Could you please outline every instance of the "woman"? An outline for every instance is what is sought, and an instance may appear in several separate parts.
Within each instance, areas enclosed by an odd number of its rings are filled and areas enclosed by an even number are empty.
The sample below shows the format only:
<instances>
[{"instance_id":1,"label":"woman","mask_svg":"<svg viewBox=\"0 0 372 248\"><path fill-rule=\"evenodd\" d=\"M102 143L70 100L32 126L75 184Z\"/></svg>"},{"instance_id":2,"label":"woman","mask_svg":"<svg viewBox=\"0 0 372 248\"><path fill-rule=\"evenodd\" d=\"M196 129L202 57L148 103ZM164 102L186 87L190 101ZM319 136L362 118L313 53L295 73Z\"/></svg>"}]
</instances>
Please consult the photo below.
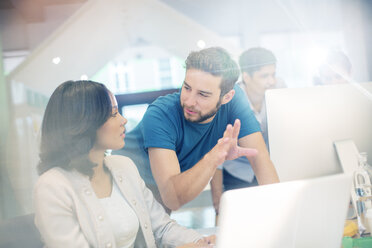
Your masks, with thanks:
<instances>
[{"instance_id":1,"label":"woman","mask_svg":"<svg viewBox=\"0 0 372 248\"><path fill-rule=\"evenodd\" d=\"M38 167L40 176L34 189L35 222L47 247L165 247L174 247L187 243L187 247L203 245L214 241L214 236L204 238L196 232L180 226L169 218L160 204L156 202L140 177L136 167L130 159L122 156L105 156L105 151L109 149L119 149L124 146L125 126L127 120L120 115L115 98L103 84L90 81L67 81L59 86L52 95L46 108L42 125L40 160Z\"/></svg>"}]
</instances>

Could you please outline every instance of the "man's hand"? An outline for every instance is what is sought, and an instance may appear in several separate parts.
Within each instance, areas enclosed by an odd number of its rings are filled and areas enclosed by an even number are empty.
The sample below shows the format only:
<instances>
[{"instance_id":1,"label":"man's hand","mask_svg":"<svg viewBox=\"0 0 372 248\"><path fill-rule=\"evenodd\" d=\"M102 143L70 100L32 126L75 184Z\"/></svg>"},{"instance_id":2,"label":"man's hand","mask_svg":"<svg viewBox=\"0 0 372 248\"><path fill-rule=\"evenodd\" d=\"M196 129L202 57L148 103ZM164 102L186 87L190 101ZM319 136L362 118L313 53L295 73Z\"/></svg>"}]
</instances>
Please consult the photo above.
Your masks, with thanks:
<instances>
[{"instance_id":1,"label":"man's hand","mask_svg":"<svg viewBox=\"0 0 372 248\"><path fill-rule=\"evenodd\" d=\"M252 157L256 156L258 152L257 153L257 149L245 148L238 146L238 137L241 125L240 120L236 118L234 125L235 126L228 125L224 133L224 137L228 137L230 142L230 148L225 159L226 160L233 160L241 156Z\"/></svg>"},{"instance_id":2,"label":"man's hand","mask_svg":"<svg viewBox=\"0 0 372 248\"><path fill-rule=\"evenodd\" d=\"M252 157L256 156L258 152L257 153L257 149L245 148L238 146L238 137L240 129L241 124L239 119L235 120L234 125L228 124L225 130L223 137L218 140L218 142L208 154L206 155L211 162L217 166L221 164L226 160L233 160L241 156Z\"/></svg>"},{"instance_id":3,"label":"man's hand","mask_svg":"<svg viewBox=\"0 0 372 248\"><path fill-rule=\"evenodd\" d=\"M214 247L216 239L216 237L215 235L211 235L211 236L204 237L196 242L197 243L191 243L185 244L181 246L177 247L178 248L205 248Z\"/></svg>"},{"instance_id":4,"label":"man's hand","mask_svg":"<svg viewBox=\"0 0 372 248\"><path fill-rule=\"evenodd\" d=\"M256 139L252 139L252 142L248 142L244 147L239 147L237 143L240 129L240 121L236 120L233 126L228 124L223 136L213 148L197 163L191 168L181 173L180 166L176 152L170 149L150 147L148 150L152 173L159 189L162 200L165 205L172 210L176 210L183 205L193 199L203 191L203 190L215 173L217 167L227 159L234 159L241 156L255 157L258 153L256 149L244 148L245 147L255 147Z\"/></svg>"}]
</instances>

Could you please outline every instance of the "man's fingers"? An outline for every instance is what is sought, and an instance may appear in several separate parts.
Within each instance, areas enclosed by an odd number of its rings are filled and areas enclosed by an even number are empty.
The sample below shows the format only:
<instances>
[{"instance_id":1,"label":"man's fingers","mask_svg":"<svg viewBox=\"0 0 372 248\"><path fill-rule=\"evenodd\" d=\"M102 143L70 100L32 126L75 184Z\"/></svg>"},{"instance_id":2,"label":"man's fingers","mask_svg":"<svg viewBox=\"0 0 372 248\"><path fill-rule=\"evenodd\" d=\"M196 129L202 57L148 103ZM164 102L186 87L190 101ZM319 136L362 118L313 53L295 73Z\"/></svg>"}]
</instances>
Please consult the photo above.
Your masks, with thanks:
<instances>
[{"instance_id":1,"label":"man's fingers","mask_svg":"<svg viewBox=\"0 0 372 248\"><path fill-rule=\"evenodd\" d=\"M241 125L241 124L239 119L236 119L233 127L232 137L234 138L238 138L239 133Z\"/></svg>"},{"instance_id":2,"label":"man's fingers","mask_svg":"<svg viewBox=\"0 0 372 248\"><path fill-rule=\"evenodd\" d=\"M258 153L259 152L255 149L247 148L240 148L239 151L239 157L242 156L253 157L257 155Z\"/></svg>"},{"instance_id":3,"label":"man's fingers","mask_svg":"<svg viewBox=\"0 0 372 248\"><path fill-rule=\"evenodd\" d=\"M230 149L230 143L229 145L230 138L223 138L225 137L218 139L217 149L218 150L216 150L218 154L217 156L222 158L226 158L226 157L228 153L229 147Z\"/></svg>"},{"instance_id":4,"label":"man's fingers","mask_svg":"<svg viewBox=\"0 0 372 248\"><path fill-rule=\"evenodd\" d=\"M220 151L223 151L227 153L230 147L230 139L228 138L221 138L221 142L219 142L220 148L219 147Z\"/></svg>"},{"instance_id":5,"label":"man's fingers","mask_svg":"<svg viewBox=\"0 0 372 248\"><path fill-rule=\"evenodd\" d=\"M219 139L217 143L220 144L224 144L228 143L230 139L227 137L223 137Z\"/></svg>"},{"instance_id":6,"label":"man's fingers","mask_svg":"<svg viewBox=\"0 0 372 248\"><path fill-rule=\"evenodd\" d=\"M230 124L228 124L225 130L223 137L232 137L233 129L232 125Z\"/></svg>"}]
</instances>

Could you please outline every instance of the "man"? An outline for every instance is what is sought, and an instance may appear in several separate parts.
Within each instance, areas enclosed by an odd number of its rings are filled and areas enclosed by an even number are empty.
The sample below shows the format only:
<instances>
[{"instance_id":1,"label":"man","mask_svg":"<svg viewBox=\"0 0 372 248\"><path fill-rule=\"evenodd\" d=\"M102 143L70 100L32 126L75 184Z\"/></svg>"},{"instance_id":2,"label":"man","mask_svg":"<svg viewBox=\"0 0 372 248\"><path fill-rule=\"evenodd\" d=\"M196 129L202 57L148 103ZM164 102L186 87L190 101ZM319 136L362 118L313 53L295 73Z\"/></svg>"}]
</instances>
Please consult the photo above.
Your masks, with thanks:
<instances>
[{"instance_id":1,"label":"man","mask_svg":"<svg viewBox=\"0 0 372 248\"><path fill-rule=\"evenodd\" d=\"M237 65L224 49L216 47L190 53L186 61L186 72L185 79L180 92L160 97L149 106L142 120L134 130L127 134L125 148L117 153L132 157L148 187L153 191L154 195L165 207L168 212L175 210L196 197L203 190L215 173L217 167L227 159L234 159L241 156L249 157L258 180L262 184L278 182L278 177L270 159L257 122L241 89L234 86L239 74Z\"/></svg>"},{"instance_id":2,"label":"man","mask_svg":"<svg viewBox=\"0 0 372 248\"><path fill-rule=\"evenodd\" d=\"M323 85L342 84L347 83L351 81L352 67L351 63L349 59L342 51L336 50L332 50L328 52L325 62L319 66L318 71L318 76L314 77L313 82L314 80L314 85Z\"/></svg>"},{"instance_id":3,"label":"man","mask_svg":"<svg viewBox=\"0 0 372 248\"><path fill-rule=\"evenodd\" d=\"M284 87L284 83L276 78L276 59L273 53L265 48L258 47L256 48L252 48L242 53L239 59L239 63L242 75L242 81L237 84L244 92L251 108L254 113L256 118L260 124L263 137L266 145L268 145L266 112L265 101L265 94L266 90L280 87ZM257 186L258 183L255 177L255 172L247 158L241 157L231 161L226 161L216 172L212 182L212 194L213 202L217 215L221 195L223 191L246 187Z\"/></svg>"}]
</instances>

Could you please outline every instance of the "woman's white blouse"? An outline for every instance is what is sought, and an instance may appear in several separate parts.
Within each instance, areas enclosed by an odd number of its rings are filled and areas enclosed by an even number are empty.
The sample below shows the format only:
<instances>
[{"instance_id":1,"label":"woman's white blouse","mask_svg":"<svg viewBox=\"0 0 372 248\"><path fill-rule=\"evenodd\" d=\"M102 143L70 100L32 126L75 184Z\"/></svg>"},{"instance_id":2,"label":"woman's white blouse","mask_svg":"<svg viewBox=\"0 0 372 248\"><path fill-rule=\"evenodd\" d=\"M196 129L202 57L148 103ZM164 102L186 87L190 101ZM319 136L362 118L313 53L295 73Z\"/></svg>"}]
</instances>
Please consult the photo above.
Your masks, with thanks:
<instances>
[{"instance_id":1,"label":"woman's white blouse","mask_svg":"<svg viewBox=\"0 0 372 248\"><path fill-rule=\"evenodd\" d=\"M135 213L119 190L114 180L113 185L111 196L109 197L99 199L102 205L112 229L115 239L117 247L122 248L128 248L133 247L139 228L139 221Z\"/></svg>"},{"instance_id":2,"label":"woman's white blouse","mask_svg":"<svg viewBox=\"0 0 372 248\"><path fill-rule=\"evenodd\" d=\"M35 224L39 230L46 247L57 247L61 248L70 247L88 248L93 247L117 247L113 229L110 222L101 202L94 193L89 177L74 170L65 170L59 167L55 167L42 174L38 179L35 185L33 199L35 214ZM184 244L196 242L203 237L195 231L179 225L166 214L163 207L155 200L151 192L146 186L139 173L136 166L128 157L112 155L105 158L105 164L110 171L117 188L138 217L139 227L134 246L153 248L159 247L174 248ZM129 227L127 219L129 211L124 211L125 217L125 226ZM114 219L118 218L119 210L114 215Z\"/></svg>"}]
</instances>

